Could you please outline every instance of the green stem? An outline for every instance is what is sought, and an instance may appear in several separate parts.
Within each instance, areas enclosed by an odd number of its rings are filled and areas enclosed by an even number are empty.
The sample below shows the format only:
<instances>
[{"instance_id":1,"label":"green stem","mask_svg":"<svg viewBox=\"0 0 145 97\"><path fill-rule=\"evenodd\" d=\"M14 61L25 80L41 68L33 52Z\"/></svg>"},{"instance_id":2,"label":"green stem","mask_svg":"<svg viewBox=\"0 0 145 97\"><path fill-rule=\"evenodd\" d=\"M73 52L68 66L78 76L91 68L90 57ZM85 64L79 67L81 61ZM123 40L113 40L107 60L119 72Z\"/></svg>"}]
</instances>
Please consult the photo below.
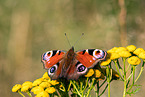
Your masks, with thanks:
<instances>
[{"instance_id":1,"label":"green stem","mask_svg":"<svg viewBox=\"0 0 145 97\"><path fill-rule=\"evenodd\" d=\"M119 63L118 58L117 60L117 64L119 68L121 75L124 75L123 71L121 70L123 70ZM123 80L124 82L124 79Z\"/></svg>"},{"instance_id":2,"label":"green stem","mask_svg":"<svg viewBox=\"0 0 145 97\"><path fill-rule=\"evenodd\" d=\"M23 95L23 92L22 94L19 90L18 93L23 97L25 97L25 95Z\"/></svg>"},{"instance_id":3,"label":"green stem","mask_svg":"<svg viewBox=\"0 0 145 97\"><path fill-rule=\"evenodd\" d=\"M67 89L67 85L62 82L61 81L62 88L59 88L57 94L60 95L61 95L61 97L65 96L63 97L69 97L68 91L66 91Z\"/></svg>"},{"instance_id":4,"label":"green stem","mask_svg":"<svg viewBox=\"0 0 145 97\"><path fill-rule=\"evenodd\" d=\"M61 97L60 93L58 89L56 89L56 90L58 97Z\"/></svg>"},{"instance_id":5,"label":"green stem","mask_svg":"<svg viewBox=\"0 0 145 97\"><path fill-rule=\"evenodd\" d=\"M131 73L127 79L126 89L127 88L128 88L130 81L132 74L133 76L133 71L131 66ZM129 63L128 69L127 67L127 71L128 71L131 65Z\"/></svg>"},{"instance_id":6,"label":"green stem","mask_svg":"<svg viewBox=\"0 0 145 97\"><path fill-rule=\"evenodd\" d=\"M127 79L127 83L126 85L127 89L130 82L131 77L133 74L132 72Z\"/></svg>"},{"instance_id":7,"label":"green stem","mask_svg":"<svg viewBox=\"0 0 145 97\"><path fill-rule=\"evenodd\" d=\"M83 82L81 80L80 85L80 89L82 96L83 94L83 88L82 90L83 86Z\"/></svg>"},{"instance_id":8,"label":"green stem","mask_svg":"<svg viewBox=\"0 0 145 97\"><path fill-rule=\"evenodd\" d=\"M64 91L65 93L66 90L64 85L61 81L62 88L63 87L62 91Z\"/></svg>"},{"instance_id":9,"label":"green stem","mask_svg":"<svg viewBox=\"0 0 145 97\"><path fill-rule=\"evenodd\" d=\"M137 81L140 77L143 71L145 62L143 60L143 63L139 74L135 81L136 83Z\"/></svg>"},{"instance_id":10,"label":"green stem","mask_svg":"<svg viewBox=\"0 0 145 97\"><path fill-rule=\"evenodd\" d=\"M108 83L105 88L102 92L98 97L100 97L103 93L104 95L104 93L106 90L108 86Z\"/></svg>"},{"instance_id":11,"label":"green stem","mask_svg":"<svg viewBox=\"0 0 145 97\"><path fill-rule=\"evenodd\" d=\"M127 73L131 65L129 64L126 71Z\"/></svg>"},{"instance_id":12,"label":"green stem","mask_svg":"<svg viewBox=\"0 0 145 97\"><path fill-rule=\"evenodd\" d=\"M127 90L126 86L127 82L126 77L126 73L125 62L125 58L123 58L124 71L124 88L123 97L126 97L126 90Z\"/></svg>"},{"instance_id":13,"label":"green stem","mask_svg":"<svg viewBox=\"0 0 145 97\"><path fill-rule=\"evenodd\" d=\"M76 86L75 83L74 84L72 80L69 81L72 83L72 84L74 88L80 97L83 97L83 95L81 95Z\"/></svg>"},{"instance_id":14,"label":"green stem","mask_svg":"<svg viewBox=\"0 0 145 97\"><path fill-rule=\"evenodd\" d=\"M135 78L135 66L133 66L133 84L134 86Z\"/></svg>"},{"instance_id":15,"label":"green stem","mask_svg":"<svg viewBox=\"0 0 145 97\"><path fill-rule=\"evenodd\" d=\"M101 84L99 88L100 88L104 85L107 80L106 78L102 84Z\"/></svg>"},{"instance_id":16,"label":"green stem","mask_svg":"<svg viewBox=\"0 0 145 97\"><path fill-rule=\"evenodd\" d=\"M87 77L86 83L84 89L82 91L84 92L87 87L89 78Z\"/></svg>"},{"instance_id":17,"label":"green stem","mask_svg":"<svg viewBox=\"0 0 145 97\"><path fill-rule=\"evenodd\" d=\"M131 92L130 91L134 85L135 81L134 79L135 77L135 66L132 66L133 70L132 69L133 80L132 84L128 90L127 92Z\"/></svg>"},{"instance_id":18,"label":"green stem","mask_svg":"<svg viewBox=\"0 0 145 97\"><path fill-rule=\"evenodd\" d=\"M96 97L99 97L99 81L97 81L97 88Z\"/></svg>"},{"instance_id":19,"label":"green stem","mask_svg":"<svg viewBox=\"0 0 145 97\"><path fill-rule=\"evenodd\" d=\"M31 97L32 97L31 93L29 92L27 92L28 96Z\"/></svg>"},{"instance_id":20,"label":"green stem","mask_svg":"<svg viewBox=\"0 0 145 97\"><path fill-rule=\"evenodd\" d=\"M93 78L92 81L92 83L87 93L86 97L89 97L90 91L93 89L94 85L95 78ZM81 95L81 97L82 97L82 96Z\"/></svg>"},{"instance_id":21,"label":"green stem","mask_svg":"<svg viewBox=\"0 0 145 97\"><path fill-rule=\"evenodd\" d=\"M122 75L121 75L117 66L117 62L115 60L114 62L117 72L119 75L122 81L123 81Z\"/></svg>"},{"instance_id":22,"label":"green stem","mask_svg":"<svg viewBox=\"0 0 145 97\"><path fill-rule=\"evenodd\" d=\"M69 91L71 86L71 84L70 82L67 90L68 91Z\"/></svg>"},{"instance_id":23,"label":"green stem","mask_svg":"<svg viewBox=\"0 0 145 97\"><path fill-rule=\"evenodd\" d=\"M107 67L106 72L107 76L108 88L108 97L110 97L110 79L111 81L110 70L108 66Z\"/></svg>"},{"instance_id":24,"label":"green stem","mask_svg":"<svg viewBox=\"0 0 145 97\"><path fill-rule=\"evenodd\" d=\"M117 62L117 66L118 64L119 69L123 69L122 68L119 63L118 59L116 60Z\"/></svg>"},{"instance_id":25,"label":"green stem","mask_svg":"<svg viewBox=\"0 0 145 97\"><path fill-rule=\"evenodd\" d=\"M126 97L126 75L124 75L124 88L123 97Z\"/></svg>"}]
</instances>

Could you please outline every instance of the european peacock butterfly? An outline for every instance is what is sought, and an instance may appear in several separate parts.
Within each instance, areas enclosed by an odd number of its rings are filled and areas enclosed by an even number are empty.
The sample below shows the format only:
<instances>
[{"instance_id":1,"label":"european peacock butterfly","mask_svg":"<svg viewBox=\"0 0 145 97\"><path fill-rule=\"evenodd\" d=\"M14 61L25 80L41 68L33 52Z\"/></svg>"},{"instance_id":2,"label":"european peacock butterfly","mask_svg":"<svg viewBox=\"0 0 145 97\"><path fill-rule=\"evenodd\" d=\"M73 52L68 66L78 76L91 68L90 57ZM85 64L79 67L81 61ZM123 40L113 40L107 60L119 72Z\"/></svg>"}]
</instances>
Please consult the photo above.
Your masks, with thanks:
<instances>
[{"instance_id":1,"label":"european peacock butterfly","mask_svg":"<svg viewBox=\"0 0 145 97\"><path fill-rule=\"evenodd\" d=\"M44 68L48 70L48 74L51 78L52 79L65 78L69 80L71 79L76 80L82 75L86 74L89 68L93 68L97 63L103 60L105 60L106 56L107 56L107 52L102 50L96 49L87 49L75 52L74 51L74 47L73 47L68 51L67 52L60 50L54 50L48 51L42 55L42 61L44 64Z\"/></svg>"}]
</instances>

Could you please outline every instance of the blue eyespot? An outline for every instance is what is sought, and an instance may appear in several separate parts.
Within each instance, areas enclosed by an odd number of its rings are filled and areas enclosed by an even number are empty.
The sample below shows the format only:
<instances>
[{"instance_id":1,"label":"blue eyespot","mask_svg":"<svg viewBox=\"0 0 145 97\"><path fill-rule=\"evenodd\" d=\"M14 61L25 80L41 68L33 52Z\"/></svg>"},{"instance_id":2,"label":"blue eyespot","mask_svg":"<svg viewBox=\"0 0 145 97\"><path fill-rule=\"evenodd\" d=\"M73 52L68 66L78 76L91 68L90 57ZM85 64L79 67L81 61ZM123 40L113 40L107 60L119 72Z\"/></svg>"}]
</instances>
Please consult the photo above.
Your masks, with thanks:
<instances>
[{"instance_id":1,"label":"blue eyespot","mask_svg":"<svg viewBox=\"0 0 145 97\"><path fill-rule=\"evenodd\" d=\"M88 68L84 66L84 65L79 62L76 64L77 72L79 74L85 74L87 72Z\"/></svg>"},{"instance_id":2,"label":"blue eyespot","mask_svg":"<svg viewBox=\"0 0 145 97\"><path fill-rule=\"evenodd\" d=\"M56 71L58 67L58 63L56 64L50 68L48 70L48 75L52 76Z\"/></svg>"},{"instance_id":3,"label":"blue eyespot","mask_svg":"<svg viewBox=\"0 0 145 97\"><path fill-rule=\"evenodd\" d=\"M54 73L56 71L56 67L54 66L50 68L50 73Z\"/></svg>"},{"instance_id":4,"label":"blue eyespot","mask_svg":"<svg viewBox=\"0 0 145 97\"><path fill-rule=\"evenodd\" d=\"M78 72L81 72L85 70L87 68L85 66L81 65L78 67Z\"/></svg>"}]
</instances>

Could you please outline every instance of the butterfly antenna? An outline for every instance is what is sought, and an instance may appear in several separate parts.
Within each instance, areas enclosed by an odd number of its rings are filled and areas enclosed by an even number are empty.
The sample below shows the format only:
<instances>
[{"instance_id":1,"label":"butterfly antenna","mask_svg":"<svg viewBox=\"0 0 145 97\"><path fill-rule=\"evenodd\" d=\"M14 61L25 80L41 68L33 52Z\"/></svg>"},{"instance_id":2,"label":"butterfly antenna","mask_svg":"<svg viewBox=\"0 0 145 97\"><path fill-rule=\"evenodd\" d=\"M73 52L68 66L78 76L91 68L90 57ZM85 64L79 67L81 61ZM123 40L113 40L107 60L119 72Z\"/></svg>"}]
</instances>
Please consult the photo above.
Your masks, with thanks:
<instances>
[{"instance_id":1,"label":"butterfly antenna","mask_svg":"<svg viewBox=\"0 0 145 97\"><path fill-rule=\"evenodd\" d=\"M76 44L81 38L84 34L83 32L82 34L75 43L74 46L76 45Z\"/></svg>"},{"instance_id":2,"label":"butterfly antenna","mask_svg":"<svg viewBox=\"0 0 145 97\"><path fill-rule=\"evenodd\" d=\"M69 41L66 33L65 32L65 36L71 48L71 46L70 41Z\"/></svg>"}]
</instances>

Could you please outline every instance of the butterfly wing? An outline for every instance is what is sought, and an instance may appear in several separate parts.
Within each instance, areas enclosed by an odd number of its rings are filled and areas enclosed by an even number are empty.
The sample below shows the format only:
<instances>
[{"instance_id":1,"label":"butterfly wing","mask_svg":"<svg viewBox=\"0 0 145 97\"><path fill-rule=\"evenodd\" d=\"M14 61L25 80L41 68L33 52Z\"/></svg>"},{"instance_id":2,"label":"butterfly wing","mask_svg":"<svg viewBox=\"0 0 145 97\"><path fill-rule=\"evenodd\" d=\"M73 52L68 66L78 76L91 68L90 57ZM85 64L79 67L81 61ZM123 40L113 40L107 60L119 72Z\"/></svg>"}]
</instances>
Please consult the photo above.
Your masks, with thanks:
<instances>
[{"instance_id":1,"label":"butterfly wing","mask_svg":"<svg viewBox=\"0 0 145 97\"><path fill-rule=\"evenodd\" d=\"M88 70L88 68L86 67L76 59L75 59L71 65L69 70L68 68L68 70L66 74L67 76L66 77L69 81L69 79L76 80L82 75L86 74L86 73Z\"/></svg>"},{"instance_id":2,"label":"butterfly wing","mask_svg":"<svg viewBox=\"0 0 145 97\"><path fill-rule=\"evenodd\" d=\"M62 77L65 78L69 79L73 79L77 80L80 76L86 74L86 73L88 70L88 68L93 68L99 61L104 60L105 60L107 53L104 51L96 49L88 49L80 51L79 51L75 53L73 47L66 53L63 51L57 50L49 51L43 54L42 57L42 61L44 64L44 68L47 69L48 69L48 74L51 78L52 79L57 79Z\"/></svg>"},{"instance_id":3,"label":"butterfly wing","mask_svg":"<svg viewBox=\"0 0 145 97\"><path fill-rule=\"evenodd\" d=\"M42 61L45 69L48 69L48 75L53 79L57 79L59 76L61 72L62 64L61 64L65 54L65 52L60 50L51 50L53 51L49 51L43 54L42 57Z\"/></svg>"},{"instance_id":4,"label":"butterfly wing","mask_svg":"<svg viewBox=\"0 0 145 97\"><path fill-rule=\"evenodd\" d=\"M67 75L66 78L69 79L73 79L77 80L80 76L86 74L88 70L88 68L93 68L96 64L102 60L105 60L107 53L105 51L97 49L87 49L85 50L84 50L76 52L76 56L75 54L73 62L70 64L70 67L67 72L66 75Z\"/></svg>"},{"instance_id":5,"label":"butterfly wing","mask_svg":"<svg viewBox=\"0 0 145 97\"><path fill-rule=\"evenodd\" d=\"M88 49L84 50L76 52L77 56L76 55L77 60L85 66L85 67L90 68L94 67L96 64L102 60L106 60L105 59L107 55L107 52L102 50L96 49Z\"/></svg>"}]
</instances>

